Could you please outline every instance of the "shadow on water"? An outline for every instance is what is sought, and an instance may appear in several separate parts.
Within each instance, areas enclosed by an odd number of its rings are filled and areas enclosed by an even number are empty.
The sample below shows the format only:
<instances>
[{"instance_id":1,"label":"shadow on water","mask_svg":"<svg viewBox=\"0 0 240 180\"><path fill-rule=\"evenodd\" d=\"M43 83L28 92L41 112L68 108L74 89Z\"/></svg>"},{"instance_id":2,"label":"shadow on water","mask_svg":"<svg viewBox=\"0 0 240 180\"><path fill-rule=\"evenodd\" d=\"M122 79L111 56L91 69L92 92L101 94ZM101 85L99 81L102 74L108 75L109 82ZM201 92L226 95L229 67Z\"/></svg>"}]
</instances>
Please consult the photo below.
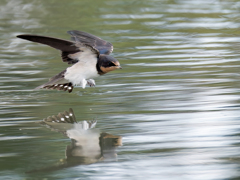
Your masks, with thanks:
<instances>
[{"instance_id":1,"label":"shadow on water","mask_svg":"<svg viewBox=\"0 0 240 180\"><path fill-rule=\"evenodd\" d=\"M100 161L110 161L117 160L116 148L122 145L122 137L106 133L94 128L98 121L86 121L78 122L72 109L70 107L69 111L65 111L56 115L50 116L44 119L41 123L42 124L54 131L61 133L65 136L71 139L71 144L66 146L65 154L65 158L60 160L55 164L51 166L31 170L26 172L27 173L46 172L59 170L65 168L81 165L96 163Z\"/></svg>"}]
</instances>

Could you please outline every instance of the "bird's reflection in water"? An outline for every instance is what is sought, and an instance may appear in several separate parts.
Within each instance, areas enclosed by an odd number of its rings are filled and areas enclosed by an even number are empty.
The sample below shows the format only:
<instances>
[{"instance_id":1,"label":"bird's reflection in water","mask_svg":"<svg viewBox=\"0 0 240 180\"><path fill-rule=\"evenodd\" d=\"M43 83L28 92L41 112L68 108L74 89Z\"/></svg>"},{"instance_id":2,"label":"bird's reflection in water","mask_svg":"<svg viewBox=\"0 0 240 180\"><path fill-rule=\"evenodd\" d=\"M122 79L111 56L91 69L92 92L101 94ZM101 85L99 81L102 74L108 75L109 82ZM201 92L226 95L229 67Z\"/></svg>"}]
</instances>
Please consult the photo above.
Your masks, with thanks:
<instances>
[{"instance_id":1,"label":"bird's reflection in water","mask_svg":"<svg viewBox=\"0 0 240 180\"><path fill-rule=\"evenodd\" d=\"M66 146L66 158L59 161L56 165L49 167L39 169L35 169L27 172L28 173L50 171L58 170L60 169L74 166L84 164L90 164L105 160L116 160L117 157L116 150L117 147L122 145L122 140L121 136L117 136L106 133L102 133L97 129L94 128L97 122L98 121L87 121L77 122L74 113L70 107L69 111L65 111L56 115L47 118L42 121L42 124L46 125L53 130L61 133L71 139L71 145Z\"/></svg>"}]
</instances>

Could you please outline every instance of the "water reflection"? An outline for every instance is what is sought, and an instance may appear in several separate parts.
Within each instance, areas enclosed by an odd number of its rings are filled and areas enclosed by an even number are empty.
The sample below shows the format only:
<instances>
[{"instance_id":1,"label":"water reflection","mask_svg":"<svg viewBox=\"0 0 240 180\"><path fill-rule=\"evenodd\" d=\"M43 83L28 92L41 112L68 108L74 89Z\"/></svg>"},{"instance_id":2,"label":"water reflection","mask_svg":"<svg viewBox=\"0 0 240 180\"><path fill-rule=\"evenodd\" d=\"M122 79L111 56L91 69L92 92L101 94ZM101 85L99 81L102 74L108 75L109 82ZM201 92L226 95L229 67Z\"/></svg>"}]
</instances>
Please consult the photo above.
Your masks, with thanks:
<instances>
[{"instance_id":1,"label":"water reflection","mask_svg":"<svg viewBox=\"0 0 240 180\"><path fill-rule=\"evenodd\" d=\"M87 121L77 122L76 118L72 109L70 107L69 111L65 111L56 115L50 116L44 119L41 124L45 125L52 130L61 133L65 136L71 139L71 144L66 146L65 154L65 158L60 160L57 164L51 166L38 169L31 170L26 173L42 172L58 170L69 167L86 164L90 164L95 163L101 161L108 161L117 160L116 148L122 145L122 140L121 136L118 136L98 131L100 130L93 128L97 125L97 121Z\"/></svg>"}]
</instances>

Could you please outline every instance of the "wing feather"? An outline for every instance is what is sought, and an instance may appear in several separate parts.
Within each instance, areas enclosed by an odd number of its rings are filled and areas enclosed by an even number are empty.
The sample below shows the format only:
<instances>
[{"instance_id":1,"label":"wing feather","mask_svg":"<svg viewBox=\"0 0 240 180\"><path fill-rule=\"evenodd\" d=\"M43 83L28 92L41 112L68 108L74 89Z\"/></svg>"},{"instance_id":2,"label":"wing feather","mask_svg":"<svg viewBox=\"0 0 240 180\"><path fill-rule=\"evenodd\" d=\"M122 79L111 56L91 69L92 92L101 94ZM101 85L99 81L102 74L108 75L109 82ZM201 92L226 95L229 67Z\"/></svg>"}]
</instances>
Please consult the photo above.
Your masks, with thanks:
<instances>
[{"instance_id":1,"label":"wing feather","mask_svg":"<svg viewBox=\"0 0 240 180\"><path fill-rule=\"evenodd\" d=\"M98 50L100 54L104 54L109 55L113 50L113 45L111 43L104 40L98 37L88 33L80 31L74 30L70 31L67 32L73 37L71 39L77 42L80 42L84 44L89 45L94 48Z\"/></svg>"},{"instance_id":2,"label":"wing feather","mask_svg":"<svg viewBox=\"0 0 240 180\"><path fill-rule=\"evenodd\" d=\"M74 40L75 42L70 41L61 39L44 36L34 35L26 34L22 34L24 35L19 35L16 37L23 39L39 43L44 44L59 50L62 51L61 54L61 55L63 62L67 62L69 64L74 64L81 60L81 57L85 57L85 54L93 53L97 58L99 55L99 51L95 48L88 44L86 44L75 39Z\"/></svg>"},{"instance_id":3,"label":"wing feather","mask_svg":"<svg viewBox=\"0 0 240 180\"><path fill-rule=\"evenodd\" d=\"M79 51L77 47L76 47L74 42L66 40L44 36L34 35L26 34L22 34L24 35L19 35L16 37L23 39L39 43L44 44L59 50L69 52L75 52Z\"/></svg>"}]
</instances>

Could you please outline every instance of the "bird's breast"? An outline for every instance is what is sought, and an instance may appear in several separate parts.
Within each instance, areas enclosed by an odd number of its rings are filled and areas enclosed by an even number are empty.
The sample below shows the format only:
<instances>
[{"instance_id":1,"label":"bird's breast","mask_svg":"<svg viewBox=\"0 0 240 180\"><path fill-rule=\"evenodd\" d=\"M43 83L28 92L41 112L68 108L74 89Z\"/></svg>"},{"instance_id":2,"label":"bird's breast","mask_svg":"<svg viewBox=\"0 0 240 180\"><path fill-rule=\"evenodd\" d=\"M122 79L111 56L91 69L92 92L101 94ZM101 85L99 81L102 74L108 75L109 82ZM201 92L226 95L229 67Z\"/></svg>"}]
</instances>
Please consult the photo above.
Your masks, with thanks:
<instances>
[{"instance_id":1,"label":"bird's breast","mask_svg":"<svg viewBox=\"0 0 240 180\"><path fill-rule=\"evenodd\" d=\"M68 68L67 69L65 75L64 73L64 78L71 82L75 85L79 85L83 79L89 79L94 78L99 76L99 75L96 68L96 63L89 62L85 62L79 61L79 62Z\"/></svg>"}]
</instances>

